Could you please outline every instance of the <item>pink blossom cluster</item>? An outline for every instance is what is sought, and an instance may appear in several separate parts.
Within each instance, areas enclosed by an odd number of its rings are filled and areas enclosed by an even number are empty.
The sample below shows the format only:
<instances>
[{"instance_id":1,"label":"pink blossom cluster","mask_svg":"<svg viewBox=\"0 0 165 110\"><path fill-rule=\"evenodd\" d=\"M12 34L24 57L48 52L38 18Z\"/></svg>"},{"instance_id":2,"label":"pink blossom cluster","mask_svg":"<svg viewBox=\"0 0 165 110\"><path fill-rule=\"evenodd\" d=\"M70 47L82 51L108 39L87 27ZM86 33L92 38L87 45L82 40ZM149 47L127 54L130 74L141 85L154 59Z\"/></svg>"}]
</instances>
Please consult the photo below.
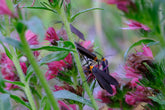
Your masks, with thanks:
<instances>
[{"instance_id":1,"label":"pink blossom cluster","mask_svg":"<svg viewBox=\"0 0 165 110\"><path fill-rule=\"evenodd\" d=\"M138 78L133 78L135 79L132 79L131 83L131 87L135 89L136 89L136 90L132 92L128 92L125 96L125 100L127 104L131 105L135 105L141 102L144 102L151 103L151 99L148 98L149 94L150 96L149 92L149 88L143 87L137 84L138 82L139 84L139 82Z\"/></svg>"},{"instance_id":2,"label":"pink blossom cluster","mask_svg":"<svg viewBox=\"0 0 165 110\"><path fill-rule=\"evenodd\" d=\"M150 28L146 26L145 25L133 20L130 20L126 22L125 25L129 26L121 29L123 29L128 30L126 29L135 30L142 29L146 31L150 31Z\"/></svg>"},{"instance_id":3,"label":"pink blossom cluster","mask_svg":"<svg viewBox=\"0 0 165 110\"><path fill-rule=\"evenodd\" d=\"M0 15L8 15L12 17L14 17L13 13L11 11L8 7L6 1L7 0L0 0Z\"/></svg>"},{"instance_id":4,"label":"pink blossom cluster","mask_svg":"<svg viewBox=\"0 0 165 110\"><path fill-rule=\"evenodd\" d=\"M50 62L51 63L47 63L49 69L48 70L45 75L47 79L48 80L49 80L56 77L57 76L59 72L64 70L64 68L67 68L71 66L72 64L72 56L70 52L67 57L63 60Z\"/></svg>"},{"instance_id":5,"label":"pink blossom cluster","mask_svg":"<svg viewBox=\"0 0 165 110\"><path fill-rule=\"evenodd\" d=\"M121 11L126 12L128 13L129 12L128 7L129 6L134 4L130 1L132 0L104 0L104 2L106 2L108 4L115 4L119 10L123 10Z\"/></svg>"},{"instance_id":6,"label":"pink blossom cluster","mask_svg":"<svg viewBox=\"0 0 165 110\"><path fill-rule=\"evenodd\" d=\"M136 70L127 64L125 64L124 69L125 67L126 77L129 78L140 78L141 80L142 76L142 75L137 73ZM138 52L135 54L139 55L142 55L153 59L153 55L151 49L145 45L143 45L143 49L142 47L143 52ZM136 65L135 63L134 65Z\"/></svg>"},{"instance_id":7,"label":"pink blossom cluster","mask_svg":"<svg viewBox=\"0 0 165 110\"><path fill-rule=\"evenodd\" d=\"M4 52L3 54L2 52L0 61L1 67L1 69L2 77L7 80L14 81L19 81L19 79L18 75L16 71L16 69L12 60L8 58L8 57ZM10 83L4 83L6 84L6 88L5 89L9 90L14 89L19 87ZM20 62L21 67L24 74L26 74L27 69L26 64L25 62Z\"/></svg>"}]
</instances>

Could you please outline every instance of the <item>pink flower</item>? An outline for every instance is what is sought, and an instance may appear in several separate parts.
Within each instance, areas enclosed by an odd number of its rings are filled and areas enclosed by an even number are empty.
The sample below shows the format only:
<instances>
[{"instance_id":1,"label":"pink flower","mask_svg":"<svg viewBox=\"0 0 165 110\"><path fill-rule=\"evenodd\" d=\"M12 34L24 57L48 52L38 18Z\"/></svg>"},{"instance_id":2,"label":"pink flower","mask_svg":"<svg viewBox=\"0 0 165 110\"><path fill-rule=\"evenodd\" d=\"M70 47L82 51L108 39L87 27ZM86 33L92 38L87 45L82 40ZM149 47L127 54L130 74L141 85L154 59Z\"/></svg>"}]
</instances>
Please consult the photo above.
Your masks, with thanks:
<instances>
[{"instance_id":1,"label":"pink flower","mask_svg":"<svg viewBox=\"0 0 165 110\"><path fill-rule=\"evenodd\" d=\"M108 4L116 4L117 8L123 11L128 13L128 6L130 6L132 2L129 0L106 0L104 1Z\"/></svg>"},{"instance_id":2,"label":"pink flower","mask_svg":"<svg viewBox=\"0 0 165 110\"><path fill-rule=\"evenodd\" d=\"M91 41L83 41L81 42L80 43L81 47L82 46L91 52L93 52L93 48L94 46Z\"/></svg>"},{"instance_id":3,"label":"pink flower","mask_svg":"<svg viewBox=\"0 0 165 110\"><path fill-rule=\"evenodd\" d=\"M38 36L31 31L29 30L27 30L25 34L26 39L30 46L31 45L38 45L39 44L38 40Z\"/></svg>"},{"instance_id":4,"label":"pink flower","mask_svg":"<svg viewBox=\"0 0 165 110\"><path fill-rule=\"evenodd\" d=\"M25 62L21 62L20 64L23 72L25 75L27 71L27 67Z\"/></svg>"},{"instance_id":5,"label":"pink flower","mask_svg":"<svg viewBox=\"0 0 165 110\"><path fill-rule=\"evenodd\" d=\"M138 22L133 20L129 20L126 24L127 25L130 27L123 28L121 29L126 29L135 30L142 29L146 31L149 31L150 29L150 28Z\"/></svg>"},{"instance_id":6,"label":"pink flower","mask_svg":"<svg viewBox=\"0 0 165 110\"><path fill-rule=\"evenodd\" d=\"M1 69L2 77L7 80L14 81L19 81L19 78L15 72L16 72L16 69L12 60L11 61L5 53L2 53L2 55L0 61L1 65ZM8 90L16 88L20 88L19 87L14 85L10 83L5 83L6 85L6 89ZM25 63L23 62L20 63L23 73L24 71L24 74L26 74L27 68Z\"/></svg>"},{"instance_id":7,"label":"pink flower","mask_svg":"<svg viewBox=\"0 0 165 110\"><path fill-rule=\"evenodd\" d=\"M47 78L47 80L49 80L57 76L57 75L60 69L62 72L63 69L66 65L64 61L62 60L58 61L55 61L47 64L49 69L46 73L45 75Z\"/></svg>"},{"instance_id":8,"label":"pink flower","mask_svg":"<svg viewBox=\"0 0 165 110\"><path fill-rule=\"evenodd\" d=\"M45 40L47 40L52 43L55 41L58 41L59 39L59 38L56 33L55 29L53 27L49 27L46 33L46 37Z\"/></svg>"},{"instance_id":9,"label":"pink flower","mask_svg":"<svg viewBox=\"0 0 165 110\"><path fill-rule=\"evenodd\" d=\"M70 52L67 57L64 59L68 64L72 64L72 56Z\"/></svg>"},{"instance_id":10,"label":"pink flower","mask_svg":"<svg viewBox=\"0 0 165 110\"><path fill-rule=\"evenodd\" d=\"M53 91L56 92L54 91L65 90L60 86L54 85L55 90Z\"/></svg>"},{"instance_id":11,"label":"pink flower","mask_svg":"<svg viewBox=\"0 0 165 110\"><path fill-rule=\"evenodd\" d=\"M102 91L98 91L96 98L103 100L102 101L102 103L110 103L111 101L109 97L111 95L105 90L100 90Z\"/></svg>"},{"instance_id":12,"label":"pink flower","mask_svg":"<svg viewBox=\"0 0 165 110\"><path fill-rule=\"evenodd\" d=\"M125 100L127 104L132 105L134 105L136 102L135 97L132 95L128 95L127 93L125 96Z\"/></svg>"},{"instance_id":13,"label":"pink flower","mask_svg":"<svg viewBox=\"0 0 165 110\"><path fill-rule=\"evenodd\" d=\"M117 90L116 92L116 87L113 85L109 85L112 87L113 93L112 95L110 93L110 96L114 96L115 94L116 96Z\"/></svg>"},{"instance_id":14,"label":"pink flower","mask_svg":"<svg viewBox=\"0 0 165 110\"><path fill-rule=\"evenodd\" d=\"M8 16L14 17L14 16L8 7L5 0L0 0L0 15L10 15Z\"/></svg>"},{"instance_id":15,"label":"pink flower","mask_svg":"<svg viewBox=\"0 0 165 110\"><path fill-rule=\"evenodd\" d=\"M68 105L64 103L64 102L59 100L58 102L59 104L60 110L76 110L76 104Z\"/></svg>"},{"instance_id":16,"label":"pink flower","mask_svg":"<svg viewBox=\"0 0 165 110\"><path fill-rule=\"evenodd\" d=\"M126 65L125 65L124 69L125 69L127 79L128 78L140 78L141 80L142 76L143 75L135 73L135 70L132 68Z\"/></svg>"},{"instance_id":17,"label":"pink flower","mask_svg":"<svg viewBox=\"0 0 165 110\"><path fill-rule=\"evenodd\" d=\"M151 49L145 45L144 44L142 49L143 51L143 55L153 58L153 55Z\"/></svg>"},{"instance_id":18,"label":"pink flower","mask_svg":"<svg viewBox=\"0 0 165 110\"><path fill-rule=\"evenodd\" d=\"M137 78L133 78L131 81L131 87L133 88L137 86L138 84L136 83L139 83L139 79Z\"/></svg>"}]
</instances>

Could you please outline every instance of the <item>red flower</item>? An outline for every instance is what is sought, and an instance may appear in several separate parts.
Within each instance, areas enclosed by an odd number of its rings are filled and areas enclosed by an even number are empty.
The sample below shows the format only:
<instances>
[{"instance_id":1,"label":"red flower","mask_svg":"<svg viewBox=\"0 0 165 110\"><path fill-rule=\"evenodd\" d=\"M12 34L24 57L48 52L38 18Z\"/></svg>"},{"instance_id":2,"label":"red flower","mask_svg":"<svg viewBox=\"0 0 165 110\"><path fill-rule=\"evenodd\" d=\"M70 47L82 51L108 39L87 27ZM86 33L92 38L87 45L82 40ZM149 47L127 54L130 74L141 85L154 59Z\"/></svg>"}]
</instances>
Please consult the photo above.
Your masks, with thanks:
<instances>
[{"instance_id":1,"label":"red flower","mask_svg":"<svg viewBox=\"0 0 165 110\"><path fill-rule=\"evenodd\" d=\"M146 31L149 31L150 29L150 28L138 22L133 20L129 20L129 21L125 23L125 24L129 26L130 27L123 28L121 29L126 29L135 30L142 29Z\"/></svg>"},{"instance_id":2,"label":"red flower","mask_svg":"<svg viewBox=\"0 0 165 110\"><path fill-rule=\"evenodd\" d=\"M125 100L127 104L132 105L134 105L136 102L135 97L132 95L126 94L125 96Z\"/></svg>"},{"instance_id":3,"label":"red flower","mask_svg":"<svg viewBox=\"0 0 165 110\"><path fill-rule=\"evenodd\" d=\"M59 38L56 33L55 29L53 27L49 27L46 33L46 37L45 40L47 40L52 43L52 42L60 40L59 39Z\"/></svg>"},{"instance_id":4,"label":"red flower","mask_svg":"<svg viewBox=\"0 0 165 110\"><path fill-rule=\"evenodd\" d=\"M14 16L8 7L5 0L0 0L0 15L10 15L8 16L14 17Z\"/></svg>"}]
</instances>

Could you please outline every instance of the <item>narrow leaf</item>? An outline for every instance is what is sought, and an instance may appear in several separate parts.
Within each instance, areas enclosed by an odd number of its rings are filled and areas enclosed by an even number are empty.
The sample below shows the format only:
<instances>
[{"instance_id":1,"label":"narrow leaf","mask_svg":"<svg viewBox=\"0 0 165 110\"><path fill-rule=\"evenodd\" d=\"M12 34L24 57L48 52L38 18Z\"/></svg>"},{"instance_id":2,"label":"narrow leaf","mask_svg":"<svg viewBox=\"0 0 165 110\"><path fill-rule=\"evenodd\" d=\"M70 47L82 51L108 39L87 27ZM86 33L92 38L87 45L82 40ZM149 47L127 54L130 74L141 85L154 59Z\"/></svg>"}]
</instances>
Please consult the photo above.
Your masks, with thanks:
<instances>
[{"instance_id":1,"label":"narrow leaf","mask_svg":"<svg viewBox=\"0 0 165 110\"><path fill-rule=\"evenodd\" d=\"M94 10L104 10L101 8L92 8L88 9L81 11L77 13L71 17L71 22L73 22L77 16L83 13Z\"/></svg>"},{"instance_id":2,"label":"narrow leaf","mask_svg":"<svg viewBox=\"0 0 165 110\"><path fill-rule=\"evenodd\" d=\"M41 50L54 51L76 51L74 50L69 49L65 48L61 48L56 46L41 46L43 47L35 48L30 48L34 51Z\"/></svg>"},{"instance_id":3,"label":"narrow leaf","mask_svg":"<svg viewBox=\"0 0 165 110\"><path fill-rule=\"evenodd\" d=\"M47 10L52 12L57 13L56 11L45 7L25 7L23 8L34 9L38 9Z\"/></svg>"},{"instance_id":4,"label":"narrow leaf","mask_svg":"<svg viewBox=\"0 0 165 110\"><path fill-rule=\"evenodd\" d=\"M124 55L124 59L126 60L128 53L131 49L139 45L151 43L153 43L157 42L151 39L143 39L141 40L140 40L131 45L126 51Z\"/></svg>"},{"instance_id":5,"label":"narrow leaf","mask_svg":"<svg viewBox=\"0 0 165 110\"><path fill-rule=\"evenodd\" d=\"M1 42L0 42L2 45L4 49L7 56L11 59L12 59L12 55L11 54L5 45Z\"/></svg>"},{"instance_id":6,"label":"narrow leaf","mask_svg":"<svg viewBox=\"0 0 165 110\"><path fill-rule=\"evenodd\" d=\"M93 107L92 103L90 103L92 102L88 100L73 93L65 90L59 90L61 91L57 91L53 93L55 98L60 99L68 99L80 102L81 103L82 103L91 107Z\"/></svg>"},{"instance_id":7,"label":"narrow leaf","mask_svg":"<svg viewBox=\"0 0 165 110\"><path fill-rule=\"evenodd\" d=\"M54 52L46 56L40 60L39 64L42 64L40 65L47 63L51 63L49 62L63 60L68 54L68 52L64 51L60 51L58 52Z\"/></svg>"},{"instance_id":8,"label":"narrow leaf","mask_svg":"<svg viewBox=\"0 0 165 110\"><path fill-rule=\"evenodd\" d=\"M12 110L11 106L10 97L8 94L0 94L0 110Z\"/></svg>"},{"instance_id":9,"label":"narrow leaf","mask_svg":"<svg viewBox=\"0 0 165 110\"><path fill-rule=\"evenodd\" d=\"M4 80L5 82L10 83L16 85L20 87L25 87L25 86L22 82L16 81Z\"/></svg>"},{"instance_id":10,"label":"narrow leaf","mask_svg":"<svg viewBox=\"0 0 165 110\"><path fill-rule=\"evenodd\" d=\"M31 108L29 104L25 102L19 97L15 95L10 95L10 97L18 103L19 103L25 106L29 109L31 110Z\"/></svg>"},{"instance_id":11,"label":"narrow leaf","mask_svg":"<svg viewBox=\"0 0 165 110\"><path fill-rule=\"evenodd\" d=\"M20 49L18 50L23 50L23 46L22 45L20 41L19 43L19 41L8 37L4 37L0 36L0 41L1 41L13 46L14 47Z\"/></svg>"},{"instance_id":12,"label":"narrow leaf","mask_svg":"<svg viewBox=\"0 0 165 110\"><path fill-rule=\"evenodd\" d=\"M70 23L71 32L77 35L80 39L85 40L83 33L82 33L71 24Z\"/></svg>"}]
</instances>

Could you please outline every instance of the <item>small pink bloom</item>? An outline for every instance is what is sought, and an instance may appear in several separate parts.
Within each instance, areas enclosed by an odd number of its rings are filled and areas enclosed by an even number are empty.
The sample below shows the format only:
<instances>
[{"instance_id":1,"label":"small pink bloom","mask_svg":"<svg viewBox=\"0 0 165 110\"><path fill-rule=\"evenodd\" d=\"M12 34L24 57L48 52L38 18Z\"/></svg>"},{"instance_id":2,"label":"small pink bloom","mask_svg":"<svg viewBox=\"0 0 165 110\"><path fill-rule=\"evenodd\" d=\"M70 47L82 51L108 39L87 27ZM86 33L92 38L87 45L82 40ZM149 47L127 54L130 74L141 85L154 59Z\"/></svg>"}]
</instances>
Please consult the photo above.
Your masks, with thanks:
<instances>
[{"instance_id":1,"label":"small pink bloom","mask_svg":"<svg viewBox=\"0 0 165 110\"><path fill-rule=\"evenodd\" d=\"M138 78L133 78L131 81L131 87L134 88L139 84L136 83L140 83L139 82Z\"/></svg>"},{"instance_id":2,"label":"small pink bloom","mask_svg":"<svg viewBox=\"0 0 165 110\"><path fill-rule=\"evenodd\" d=\"M125 12L128 12L128 6L131 5L131 1L129 0L106 0L104 1L108 4L116 4L117 8Z\"/></svg>"},{"instance_id":3,"label":"small pink bloom","mask_svg":"<svg viewBox=\"0 0 165 110\"><path fill-rule=\"evenodd\" d=\"M102 101L102 103L107 103L111 102L109 97L110 95L107 91L103 90L99 91L98 92L96 98L103 100Z\"/></svg>"},{"instance_id":4,"label":"small pink bloom","mask_svg":"<svg viewBox=\"0 0 165 110\"><path fill-rule=\"evenodd\" d=\"M25 62L21 62L20 64L23 72L25 75L27 71L27 67Z\"/></svg>"},{"instance_id":5,"label":"small pink bloom","mask_svg":"<svg viewBox=\"0 0 165 110\"><path fill-rule=\"evenodd\" d=\"M64 59L68 64L72 64L72 56L70 52L67 57Z\"/></svg>"},{"instance_id":6,"label":"small pink bloom","mask_svg":"<svg viewBox=\"0 0 165 110\"><path fill-rule=\"evenodd\" d=\"M153 55L151 49L145 45L144 44L142 49L143 51L143 55L153 58Z\"/></svg>"},{"instance_id":7,"label":"small pink bloom","mask_svg":"<svg viewBox=\"0 0 165 110\"><path fill-rule=\"evenodd\" d=\"M38 40L38 36L31 31L29 30L27 30L25 34L26 39L30 46L31 45L38 45L39 44Z\"/></svg>"},{"instance_id":8,"label":"small pink bloom","mask_svg":"<svg viewBox=\"0 0 165 110\"><path fill-rule=\"evenodd\" d=\"M55 29L53 27L49 27L46 33L46 38L44 39L50 41L48 42L58 41L59 39L59 38L56 33Z\"/></svg>"},{"instance_id":9,"label":"small pink bloom","mask_svg":"<svg viewBox=\"0 0 165 110\"><path fill-rule=\"evenodd\" d=\"M116 87L113 85L109 85L112 87L113 93L112 95L110 93L110 96L114 96L115 94L116 96L117 90L116 92Z\"/></svg>"},{"instance_id":10,"label":"small pink bloom","mask_svg":"<svg viewBox=\"0 0 165 110\"><path fill-rule=\"evenodd\" d=\"M93 48L94 46L91 41L83 41L79 44L91 52L93 52Z\"/></svg>"},{"instance_id":11,"label":"small pink bloom","mask_svg":"<svg viewBox=\"0 0 165 110\"><path fill-rule=\"evenodd\" d=\"M64 102L59 100L58 102L60 107L60 110L71 110L68 106L68 105L64 103Z\"/></svg>"},{"instance_id":12,"label":"small pink bloom","mask_svg":"<svg viewBox=\"0 0 165 110\"><path fill-rule=\"evenodd\" d=\"M10 15L8 16L14 17L14 16L8 7L5 0L0 0L0 15Z\"/></svg>"},{"instance_id":13,"label":"small pink bloom","mask_svg":"<svg viewBox=\"0 0 165 110\"><path fill-rule=\"evenodd\" d=\"M54 91L64 90L62 87L55 85L54 86L55 90Z\"/></svg>"},{"instance_id":14,"label":"small pink bloom","mask_svg":"<svg viewBox=\"0 0 165 110\"><path fill-rule=\"evenodd\" d=\"M142 76L143 75L135 73L135 70L132 68L126 65L125 66L124 68L126 72L126 77L129 78L140 78L141 80Z\"/></svg>"},{"instance_id":15,"label":"small pink bloom","mask_svg":"<svg viewBox=\"0 0 165 110\"><path fill-rule=\"evenodd\" d=\"M125 100L127 104L132 105L134 105L136 102L135 97L131 95L126 94L125 96Z\"/></svg>"},{"instance_id":16,"label":"small pink bloom","mask_svg":"<svg viewBox=\"0 0 165 110\"><path fill-rule=\"evenodd\" d=\"M149 31L150 29L150 28L138 22L133 20L128 20L130 21L126 22L126 26L127 25L130 27L123 28L121 29L126 29L135 30L142 29L146 31Z\"/></svg>"},{"instance_id":17,"label":"small pink bloom","mask_svg":"<svg viewBox=\"0 0 165 110\"><path fill-rule=\"evenodd\" d=\"M54 61L47 64L49 69L46 73L45 75L47 79L48 80L49 80L57 76L60 69L62 72L63 69L66 65L64 61L62 60L59 61Z\"/></svg>"}]
</instances>

